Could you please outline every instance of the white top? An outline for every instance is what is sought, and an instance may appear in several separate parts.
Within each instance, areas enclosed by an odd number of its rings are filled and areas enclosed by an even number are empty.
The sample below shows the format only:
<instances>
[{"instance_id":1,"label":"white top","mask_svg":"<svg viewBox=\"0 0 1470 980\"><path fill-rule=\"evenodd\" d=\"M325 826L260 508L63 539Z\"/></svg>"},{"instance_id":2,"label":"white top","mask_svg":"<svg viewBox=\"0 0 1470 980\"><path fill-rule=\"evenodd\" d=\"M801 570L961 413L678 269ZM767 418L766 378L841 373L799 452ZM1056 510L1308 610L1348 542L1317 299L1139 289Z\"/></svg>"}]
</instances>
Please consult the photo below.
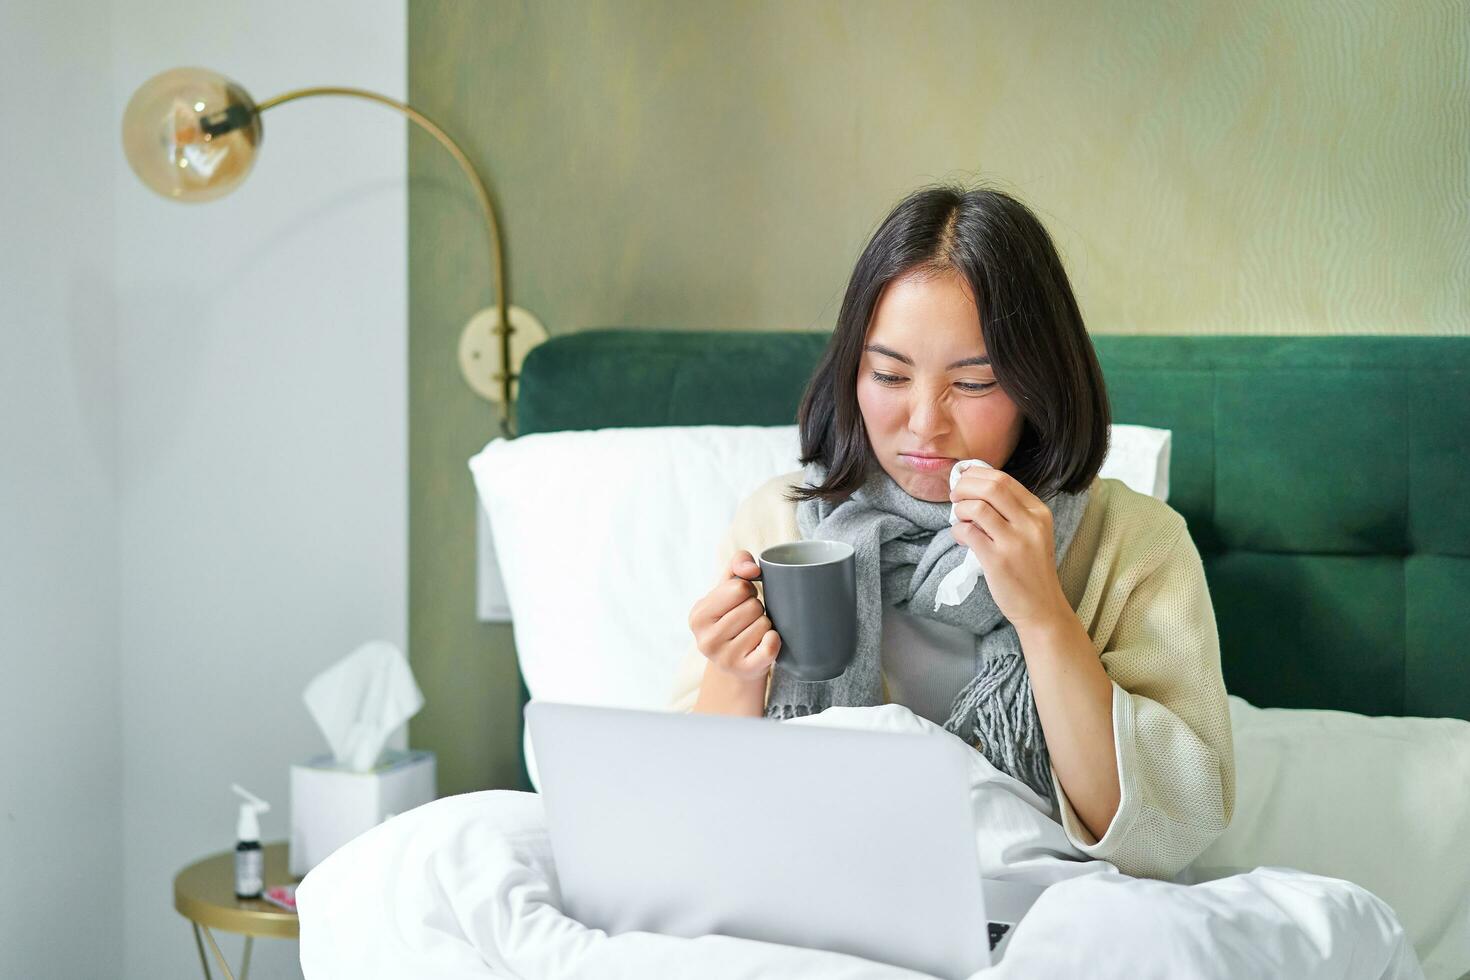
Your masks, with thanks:
<instances>
[{"instance_id":1,"label":"white top","mask_svg":"<svg viewBox=\"0 0 1470 980\"><path fill-rule=\"evenodd\" d=\"M947 720L955 697L978 673L976 636L967 630L934 620L908 614L889 605L882 608L881 660L891 702L901 704L942 727Z\"/></svg>"}]
</instances>

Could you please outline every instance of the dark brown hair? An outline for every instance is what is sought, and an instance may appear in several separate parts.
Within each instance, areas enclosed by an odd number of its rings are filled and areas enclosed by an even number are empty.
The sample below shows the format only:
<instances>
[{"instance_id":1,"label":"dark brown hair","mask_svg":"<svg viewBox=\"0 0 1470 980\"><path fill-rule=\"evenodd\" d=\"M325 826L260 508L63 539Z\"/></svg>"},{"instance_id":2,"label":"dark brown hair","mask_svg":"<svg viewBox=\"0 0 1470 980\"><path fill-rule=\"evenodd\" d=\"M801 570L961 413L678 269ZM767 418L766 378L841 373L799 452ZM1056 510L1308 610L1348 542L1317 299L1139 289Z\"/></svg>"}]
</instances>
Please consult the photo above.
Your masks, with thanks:
<instances>
[{"instance_id":1,"label":"dark brown hair","mask_svg":"<svg viewBox=\"0 0 1470 980\"><path fill-rule=\"evenodd\" d=\"M860 487L876 462L857 401L856 386L863 345L879 295L890 281L914 274L959 273L971 287L997 384L1015 401L1025 421L1018 445L1002 469L1044 501L1057 492L1078 492L1090 485L1107 454L1111 411L1102 372L1059 256L1044 226L1024 204L998 190L940 185L915 190L892 209L864 248L851 276L834 331L801 400L798 413L802 465L822 461L828 474L820 487L795 487L786 500L823 498L835 504Z\"/></svg>"}]
</instances>

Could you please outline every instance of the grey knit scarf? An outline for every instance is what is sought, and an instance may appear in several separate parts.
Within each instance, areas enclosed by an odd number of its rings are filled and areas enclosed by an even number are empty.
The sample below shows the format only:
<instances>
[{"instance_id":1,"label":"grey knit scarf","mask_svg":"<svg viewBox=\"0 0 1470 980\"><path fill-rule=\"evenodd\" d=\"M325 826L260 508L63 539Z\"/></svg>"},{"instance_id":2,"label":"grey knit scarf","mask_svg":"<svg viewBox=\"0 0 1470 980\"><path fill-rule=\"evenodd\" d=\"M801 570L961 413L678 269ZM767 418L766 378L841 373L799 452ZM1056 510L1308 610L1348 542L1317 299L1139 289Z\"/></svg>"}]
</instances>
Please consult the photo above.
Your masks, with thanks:
<instances>
[{"instance_id":1,"label":"grey knit scarf","mask_svg":"<svg viewBox=\"0 0 1470 980\"><path fill-rule=\"evenodd\" d=\"M839 677L825 681L803 681L778 666L773 669L765 717L780 719L818 713L828 707L881 705L880 643L883 610L887 607L966 629L976 636L976 677L957 693L944 729L979 747L996 768L1026 783L1044 799L1055 803L1050 776L1050 763L1017 633L996 604L983 575L964 601L936 609L935 593L942 578L963 561L969 548L954 538L949 523L950 503L924 501L909 495L875 462L864 484L835 506L819 497L796 504L801 537L843 541L854 547L857 595L857 650L853 661ZM1090 490L1074 494L1059 493L1044 501L1052 511L1056 560L1059 564L1082 517ZM803 468L805 484L817 487L825 480L825 467L816 461Z\"/></svg>"}]
</instances>

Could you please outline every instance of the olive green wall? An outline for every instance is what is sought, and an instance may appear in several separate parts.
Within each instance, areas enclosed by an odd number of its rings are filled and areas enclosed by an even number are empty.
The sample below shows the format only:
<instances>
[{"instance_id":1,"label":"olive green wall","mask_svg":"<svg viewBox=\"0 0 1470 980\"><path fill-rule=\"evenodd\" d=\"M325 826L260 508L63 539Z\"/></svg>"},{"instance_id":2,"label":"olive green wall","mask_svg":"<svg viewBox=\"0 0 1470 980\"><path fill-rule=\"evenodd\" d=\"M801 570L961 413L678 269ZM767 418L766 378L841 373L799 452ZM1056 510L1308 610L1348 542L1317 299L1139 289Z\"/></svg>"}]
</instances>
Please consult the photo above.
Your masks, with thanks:
<instances>
[{"instance_id":1,"label":"olive green wall","mask_svg":"<svg viewBox=\"0 0 1470 980\"><path fill-rule=\"evenodd\" d=\"M1031 204L1057 239L1091 331L1102 333L1465 333L1470 305L1470 22L1463 4L1255 0L1247 3L936 3L412 2L409 7L409 100L460 138L500 200L510 264L510 295L556 334L606 325L678 329L830 329L853 260L884 212L910 189L937 180L988 181ZM454 351L467 315L492 301L486 242L469 190L441 147L416 132L410 143L410 654L428 703L410 732L414 744L439 751L441 793L519 785L519 691L510 627L477 623L474 612L474 496L465 460L496 434L494 409L459 381Z\"/></svg>"}]
</instances>

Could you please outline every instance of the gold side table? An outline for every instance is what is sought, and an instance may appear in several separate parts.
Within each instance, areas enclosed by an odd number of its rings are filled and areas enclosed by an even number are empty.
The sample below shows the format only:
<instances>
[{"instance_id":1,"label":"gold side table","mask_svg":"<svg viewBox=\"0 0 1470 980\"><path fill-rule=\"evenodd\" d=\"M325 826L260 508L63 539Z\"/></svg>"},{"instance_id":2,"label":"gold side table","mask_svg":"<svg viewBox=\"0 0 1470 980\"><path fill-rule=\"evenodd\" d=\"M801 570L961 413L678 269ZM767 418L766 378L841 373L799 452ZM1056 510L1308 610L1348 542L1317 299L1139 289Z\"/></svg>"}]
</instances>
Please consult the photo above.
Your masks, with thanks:
<instances>
[{"instance_id":1,"label":"gold side table","mask_svg":"<svg viewBox=\"0 0 1470 980\"><path fill-rule=\"evenodd\" d=\"M234 894L234 849L209 856L182 869L174 878L174 905L176 910L191 921L205 979L213 980L201 937L201 928L226 980L236 980L210 929L214 928L245 935L245 943L238 980L247 980L253 941L256 936L296 939L300 936L298 916L263 899L237 899ZM279 841L263 845L265 887L301 881L288 873L288 842Z\"/></svg>"}]
</instances>

